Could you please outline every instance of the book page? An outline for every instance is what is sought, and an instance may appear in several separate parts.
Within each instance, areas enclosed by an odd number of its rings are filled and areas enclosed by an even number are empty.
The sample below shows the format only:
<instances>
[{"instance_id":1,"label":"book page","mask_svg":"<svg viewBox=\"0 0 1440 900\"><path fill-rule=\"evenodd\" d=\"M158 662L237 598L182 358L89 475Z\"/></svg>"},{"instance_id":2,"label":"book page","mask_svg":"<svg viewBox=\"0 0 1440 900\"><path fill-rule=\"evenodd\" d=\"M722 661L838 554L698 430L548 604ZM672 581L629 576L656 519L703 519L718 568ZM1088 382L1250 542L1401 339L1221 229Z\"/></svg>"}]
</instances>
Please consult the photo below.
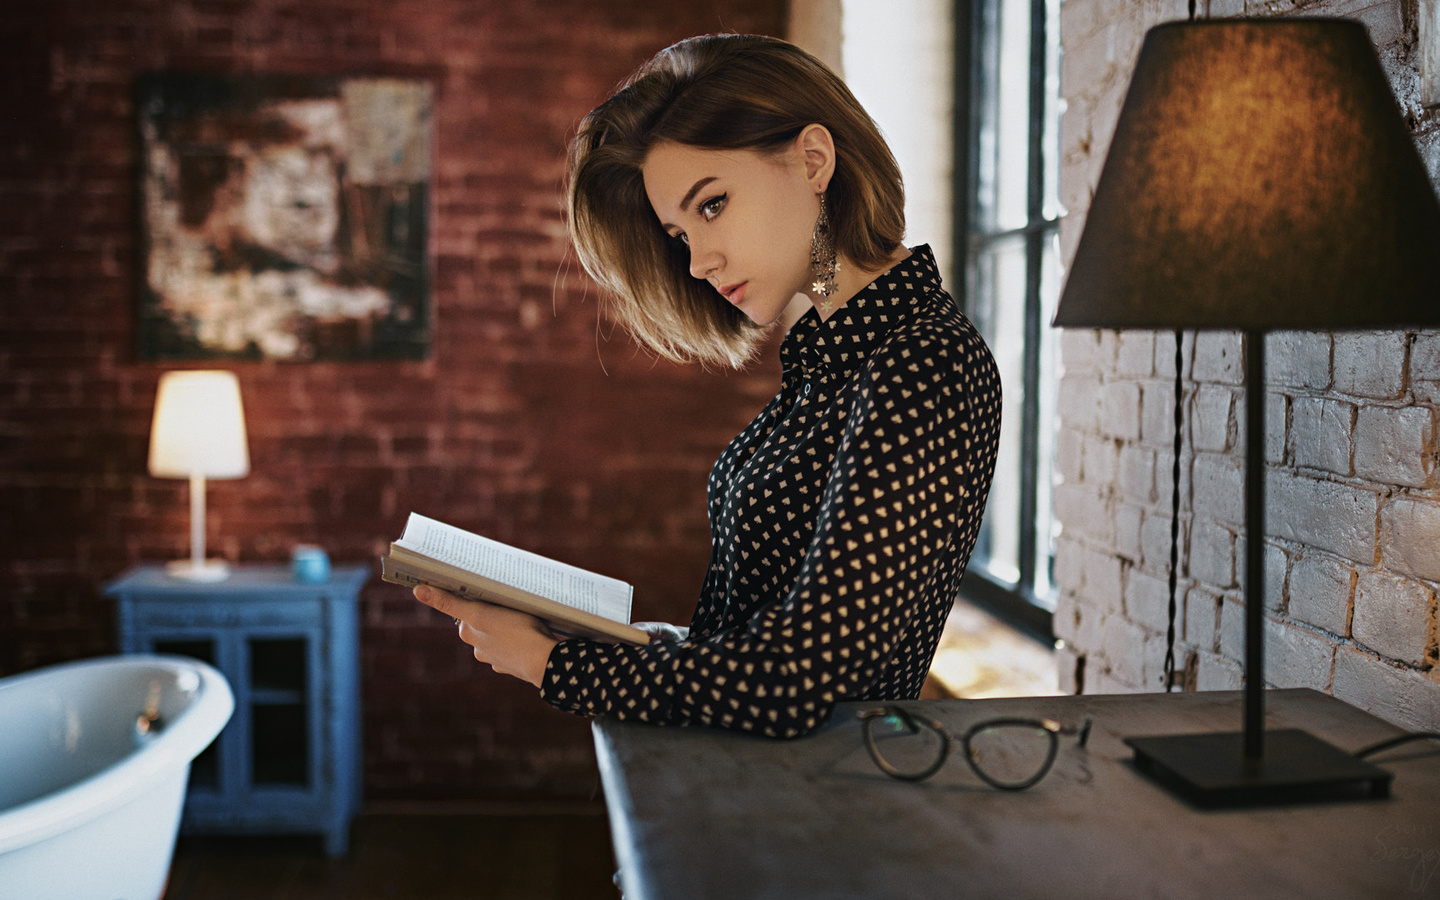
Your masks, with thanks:
<instances>
[{"instance_id":1,"label":"book page","mask_svg":"<svg viewBox=\"0 0 1440 900\"><path fill-rule=\"evenodd\" d=\"M399 544L438 560L617 622L629 624L631 588L627 583L507 545L412 512Z\"/></svg>"}]
</instances>

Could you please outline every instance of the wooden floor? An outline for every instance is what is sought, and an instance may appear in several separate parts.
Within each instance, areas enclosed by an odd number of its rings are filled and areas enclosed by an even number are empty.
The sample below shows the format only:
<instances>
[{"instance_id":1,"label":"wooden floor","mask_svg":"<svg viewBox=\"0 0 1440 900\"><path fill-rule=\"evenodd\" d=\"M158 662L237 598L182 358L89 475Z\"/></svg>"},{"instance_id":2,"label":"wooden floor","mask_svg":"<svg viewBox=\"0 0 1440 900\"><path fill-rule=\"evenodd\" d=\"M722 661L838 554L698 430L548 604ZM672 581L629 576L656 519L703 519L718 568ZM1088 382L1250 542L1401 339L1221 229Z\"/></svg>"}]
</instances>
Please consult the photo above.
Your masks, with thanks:
<instances>
[{"instance_id":1,"label":"wooden floor","mask_svg":"<svg viewBox=\"0 0 1440 900\"><path fill-rule=\"evenodd\" d=\"M962 598L955 605L947 621L931 667L929 685L937 690L934 696L973 699L1055 695L1060 693L1053 645L1044 645Z\"/></svg>"},{"instance_id":2,"label":"wooden floor","mask_svg":"<svg viewBox=\"0 0 1440 900\"><path fill-rule=\"evenodd\" d=\"M590 809L578 812L425 813L366 813L355 819L349 855L340 859L326 859L318 837L254 837L182 836L178 843L164 900L293 900L399 898L421 900L617 900L619 894L612 881L615 869L604 812Z\"/></svg>"}]
</instances>

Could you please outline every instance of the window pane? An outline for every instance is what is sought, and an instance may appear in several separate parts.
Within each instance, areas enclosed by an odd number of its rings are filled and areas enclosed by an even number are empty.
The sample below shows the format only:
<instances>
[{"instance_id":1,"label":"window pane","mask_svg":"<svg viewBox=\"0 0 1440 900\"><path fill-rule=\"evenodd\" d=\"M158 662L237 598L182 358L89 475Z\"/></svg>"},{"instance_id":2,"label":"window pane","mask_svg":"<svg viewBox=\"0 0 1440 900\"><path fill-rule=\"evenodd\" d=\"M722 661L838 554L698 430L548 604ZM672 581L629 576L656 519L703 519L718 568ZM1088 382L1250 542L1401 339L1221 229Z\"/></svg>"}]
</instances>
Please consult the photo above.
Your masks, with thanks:
<instances>
[{"instance_id":1,"label":"window pane","mask_svg":"<svg viewBox=\"0 0 1440 900\"><path fill-rule=\"evenodd\" d=\"M1056 397L1058 391L1059 357L1057 329L1049 327L1057 305L1061 275L1059 261L1058 228L1052 228L1042 246L1040 297L1040 320L1039 377L1036 391L1038 402L1038 420L1035 482L1036 486L1034 592L1037 602L1053 610L1055 587L1051 578L1052 561L1058 529L1053 513L1052 502L1055 473L1054 459L1058 418Z\"/></svg>"},{"instance_id":2,"label":"window pane","mask_svg":"<svg viewBox=\"0 0 1440 900\"><path fill-rule=\"evenodd\" d=\"M1059 20L1060 0L1046 0L1046 21L1044 101L1043 141L1042 145L1043 189L1041 200L1042 215L1046 220L1057 221L1062 213L1059 197L1059 165L1060 145L1059 126L1064 104L1060 94L1060 25ZM1048 328L1049 319L1047 315L1045 322Z\"/></svg>"},{"instance_id":3,"label":"window pane","mask_svg":"<svg viewBox=\"0 0 1440 900\"><path fill-rule=\"evenodd\" d=\"M987 29L982 39L982 51L986 65L980 81L977 176L977 227L990 232L1022 228L1027 223L1029 202L1030 88L1031 0L997 0L987 9Z\"/></svg>"},{"instance_id":4,"label":"window pane","mask_svg":"<svg viewBox=\"0 0 1440 900\"><path fill-rule=\"evenodd\" d=\"M999 367L1003 390L1001 435L995 473L984 519L984 539L977 549L975 563L984 567L993 578L1015 585L1020 575L1022 424L1021 419L1025 386L1024 366L1025 299L1027 278L1024 237L1017 236L997 241L975 258L971 291L975 324L987 341Z\"/></svg>"}]
</instances>

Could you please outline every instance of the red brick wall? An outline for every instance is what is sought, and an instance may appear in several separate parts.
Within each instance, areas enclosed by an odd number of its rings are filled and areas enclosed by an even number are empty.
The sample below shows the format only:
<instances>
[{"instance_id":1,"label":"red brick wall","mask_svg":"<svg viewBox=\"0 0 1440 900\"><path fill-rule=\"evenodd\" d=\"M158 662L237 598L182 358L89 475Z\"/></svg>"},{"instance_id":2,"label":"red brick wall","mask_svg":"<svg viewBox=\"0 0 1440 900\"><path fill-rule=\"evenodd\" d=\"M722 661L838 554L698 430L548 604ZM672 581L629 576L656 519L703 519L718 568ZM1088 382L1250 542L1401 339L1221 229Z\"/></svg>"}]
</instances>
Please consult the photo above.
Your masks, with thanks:
<instances>
[{"instance_id":1,"label":"red brick wall","mask_svg":"<svg viewBox=\"0 0 1440 900\"><path fill-rule=\"evenodd\" d=\"M569 256L560 210L564 144L576 120L641 59L680 36L723 29L781 33L783 0L180 0L56 0L13 5L0 25L0 470L0 675L115 649L114 615L100 585L133 564L187 553L186 486L145 474L148 428L160 366L134 359L136 218L133 79L139 72L386 74L429 79L436 89L432 240L435 343L429 360L404 364L237 364L250 427L252 474L210 486L211 551L238 561L282 561L296 542L321 543L337 562L371 562L413 508L636 583L636 616L684 621L708 559L703 480L714 457L771 392L777 377L772 353L753 373L727 377L655 363L597 320L594 289ZM362 650L367 796L372 799L588 794L595 782L587 725L541 705L530 688L478 668L443 619L375 579L364 592Z\"/></svg>"}]
</instances>

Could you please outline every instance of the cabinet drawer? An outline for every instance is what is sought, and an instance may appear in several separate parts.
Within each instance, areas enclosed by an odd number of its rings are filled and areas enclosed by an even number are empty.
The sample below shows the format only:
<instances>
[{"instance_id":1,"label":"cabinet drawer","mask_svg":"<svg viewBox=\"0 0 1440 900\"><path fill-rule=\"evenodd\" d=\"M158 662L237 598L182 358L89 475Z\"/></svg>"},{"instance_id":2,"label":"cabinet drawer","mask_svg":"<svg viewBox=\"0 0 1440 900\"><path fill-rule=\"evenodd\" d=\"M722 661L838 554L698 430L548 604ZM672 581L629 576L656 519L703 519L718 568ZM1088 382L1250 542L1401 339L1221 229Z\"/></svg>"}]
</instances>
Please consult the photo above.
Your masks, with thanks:
<instances>
[{"instance_id":1,"label":"cabinet drawer","mask_svg":"<svg viewBox=\"0 0 1440 900\"><path fill-rule=\"evenodd\" d=\"M322 605L318 600L283 599L279 600L256 600L240 603L217 603L213 601L131 600L136 627L149 629L218 628L223 629L240 628L302 627L312 626L320 620Z\"/></svg>"}]
</instances>

